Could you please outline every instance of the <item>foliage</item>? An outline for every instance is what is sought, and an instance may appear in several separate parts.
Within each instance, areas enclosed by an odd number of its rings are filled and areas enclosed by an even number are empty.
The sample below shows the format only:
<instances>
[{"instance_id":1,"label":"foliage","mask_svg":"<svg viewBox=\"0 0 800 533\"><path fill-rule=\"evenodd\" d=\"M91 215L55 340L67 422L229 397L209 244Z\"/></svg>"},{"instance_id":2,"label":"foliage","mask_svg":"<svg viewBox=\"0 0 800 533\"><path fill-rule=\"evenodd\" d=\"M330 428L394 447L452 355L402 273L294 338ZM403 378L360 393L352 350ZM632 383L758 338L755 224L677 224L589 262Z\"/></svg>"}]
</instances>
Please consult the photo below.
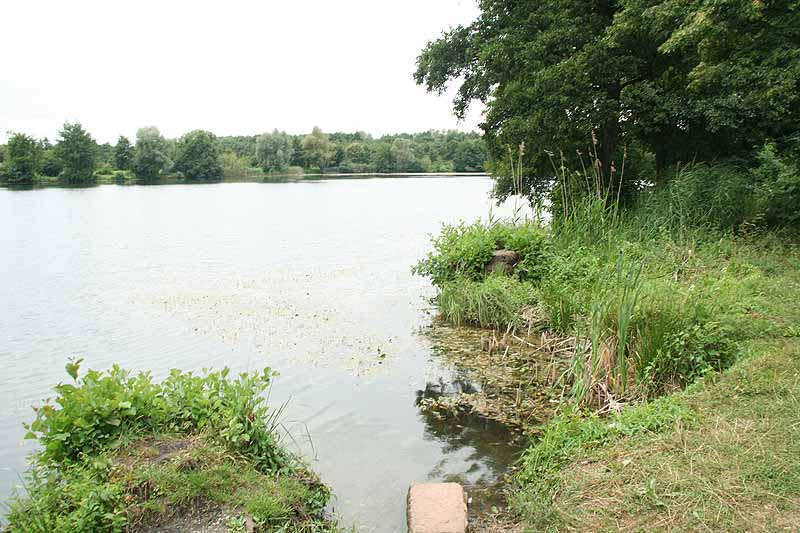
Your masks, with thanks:
<instances>
[{"instance_id":1,"label":"foliage","mask_svg":"<svg viewBox=\"0 0 800 533\"><path fill-rule=\"evenodd\" d=\"M166 169L171 162L169 155L169 147L166 141L157 128L153 127L142 128L137 131L133 169L138 178L148 181L156 180Z\"/></svg>"},{"instance_id":2,"label":"foliage","mask_svg":"<svg viewBox=\"0 0 800 533\"><path fill-rule=\"evenodd\" d=\"M48 177L58 177L64 170L63 164L55 148L48 143L47 139L43 139L42 144L41 174Z\"/></svg>"},{"instance_id":3,"label":"foliage","mask_svg":"<svg viewBox=\"0 0 800 533\"><path fill-rule=\"evenodd\" d=\"M546 198L552 186L552 154L559 154L569 168L579 168L581 154L593 154L599 165L604 190L620 190L623 198L635 196L638 182L651 180L649 158L655 162L657 182L670 176L668 169L689 161L704 162L743 157L752 162L752 149L772 140L784 144L796 137L800 118L800 11L795 1L749 2L738 0L637 0L585 2L553 0L541 1L481 0L479 18L470 25L454 27L427 45L418 58L415 79L430 91L442 93L450 82L459 83L454 109L461 118L474 100L487 103L486 119L482 125L498 185L496 192L501 199L515 192L508 147L525 143L523 192L538 202ZM624 176L620 171L624 159L627 163Z\"/></svg>"},{"instance_id":4,"label":"foliage","mask_svg":"<svg viewBox=\"0 0 800 533\"><path fill-rule=\"evenodd\" d=\"M276 130L259 136L236 136L200 139L197 132L190 132L182 140L165 139L156 128L143 128L137 132L136 148L122 135L114 146L107 143L96 145L97 175L111 175L108 170L131 171L143 181L152 181L174 170L192 179L247 178L261 178L267 173L300 175L308 171L341 173L471 172L482 171L487 156L484 142L477 134L454 131L433 131L411 134L386 135L376 139L363 132L325 134L318 127L308 135L291 135ZM63 169L62 161L47 140L42 139L36 160L36 170L26 183L36 182L38 172L51 178L60 175ZM0 169L0 175L10 175L10 167L6 161ZM187 143L191 139L195 144L194 150L188 150ZM215 152L219 161L220 175L215 159ZM2 146L4 160L7 147Z\"/></svg>"},{"instance_id":5,"label":"foliage","mask_svg":"<svg viewBox=\"0 0 800 533\"><path fill-rule=\"evenodd\" d=\"M440 289L436 299L442 318L456 324L467 323L503 329L529 325L577 339L573 363L562 377L577 403L602 408L622 402L651 398L686 386L709 372L725 369L737 359L748 322L738 315L753 292L743 285L758 277L750 268L740 272L729 261L742 225L732 226L727 214L736 215L724 200L706 213L693 212L690 205L715 205L699 195L720 193L704 187L704 166L695 166L690 177L677 177L668 184L650 189L638 204L620 212L600 199L585 197L571 203L567 213L546 229L529 222L445 226L433 240L433 251L414 268L416 273L429 277ZM493 251L500 246L519 251L523 258L509 279L486 277L486 265ZM753 224L742 226L748 231L759 231ZM697 278L694 272L715 272ZM744 206L745 202L738 198L735 205Z\"/></svg>"},{"instance_id":6,"label":"foliage","mask_svg":"<svg viewBox=\"0 0 800 533\"><path fill-rule=\"evenodd\" d=\"M280 132L276 129L271 133L266 133L261 135L257 138L256 151L256 159L260 167L266 172L286 170L291 162L293 154L292 138L284 132Z\"/></svg>"},{"instance_id":7,"label":"foliage","mask_svg":"<svg viewBox=\"0 0 800 533\"><path fill-rule=\"evenodd\" d=\"M41 164L42 150L40 145L33 137L20 133L14 133L9 139L7 147L7 161L4 163L6 179L9 183L20 184L29 184L33 182L34 178L39 171Z\"/></svg>"},{"instance_id":8,"label":"foliage","mask_svg":"<svg viewBox=\"0 0 800 533\"><path fill-rule=\"evenodd\" d=\"M174 170L181 173L188 179L209 181L222 179L223 169L220 160L219 146L215 135L207 131L197 130L183 136L177 144L177 153L174 163Z\"/></svg>"},{"instance_id":9,"label":"foliage","mask_svg":"<svg viewBox=\"0 0 800 533\"><path fill-rule=\"evenodd\" d=\"M220 162L222 166L223 176L226 178L241 178L248 177L254 174L260 175L260 169L251 167L247 159L237 155L233 152L223 152L220 157Z\"/></svg>"},{"instance_id":10,"label":"foliage","mask_svg":"<svg viewBox=\"0 0 800 533\"><path fill-rule=\"evenodd\" d=\"M134 375L116 366L104 373L92 370L77 380L78 360L67 365L67 371L76 380L76 384L59 384L54 388L58 394L54 404L49 401L36 409L36 418L29 426L28 438L38 438L43 447L37 459L43 464L78 462L111 446L119 445L122 439L144 434L171 433L187 433L207 429L214 431L231 449L254 455L267 468L278 468L283 458L277 449L268 422L272 419L260 395L269 387L271 372L267 368L260 374L241 374L232 380L227 369L200 375L173 370L162 383L155 383L147 372Z\"/></svg>"},{"instance_id":11,"label":"foliage","mask_svg":"<svg viewBox=\"0 0 800 533\"><path fill-rule=\"evenodd\" d=\"M306 164L310 167L315 167L323 170L328 167L333 159L334 153L334 147L329 138L328 135L324 134L320 128L314 127L311 133L305 136L302 143L303 150Z\"/></svg>"},{"instance_id":12,"label":"foliage","mask_svg":"<svg viewBox=\"0 0 800 533\"><path fill-rule=\"evenodd\" d=\"M444 282L437 298L437 305L443 319L455 325L475 325L483 327L505 328L509 325L518 325L521 321L521 310L526 306L535 303L535 293L531 284L499 274L492 274L480 282L461 277Z\"/></svg>"},{"instance_id":13,"label":"foliage","mask_svg":"<svg viewBox=\"0 0 800 533\"><path fill-rule=\"evenodd\" d=\"M97 156L97 145L91 136L80 124L76 123L65 123L60 133L60 137L56 145L56 153L62 165L62 179L68 183L82 184L93 182Z\"/></svg>"},{"instance_id":14,"label":"foliage","mask_svg":"<svg viewBox=\"0 0 800 533\"><path fill-rule=\"evenodd\" d=\"M114 148L114 164L116 169L121 170L132 170L134 161L134 148L129 139L124 136L120 136Z\"/></svg>"},{"instance_id":15,"label":"foliage","mask_svg":"<svg viewBox=\"0 0 800 533\"><path fill-rule=\"evenodd\" d=\"M146 522L149 517L167 517L205 502L247 514L261 527L286 526L301 523L315 524L330 495L327 489L278 445L275 429L277 411L269 411L264 396L272 375L268 368L260 373L244 373L232 378L227 369L200 375L173 370L163 382L154 382L148 372L135 375L116 366L106 372L89 371L79 378L80 359L65 366L75 384L58 384L56 402L48 401L38 408L28 436L38 438L42 445L30 472L26 496L13 498L9 511L9 531L117 531ZM165 453L163 461L150 459Z\"/></svg>"},{"instance_id":16,"label":"foliage","mask_svg":"<svg viewBox=\"0 0 800 533\"><path fill-rule=\"evenodd\" d=\"M473 224L444 225L440 234L432 239L433 251L413 268L415 273L424 276L429 276L435 284L441 286L446 282L462 277L475 281L483 280L487 274L487 265L494 251L500 249L510 249L520 254L520 260L514 268L515 275L521 279L528 280L537 279L545 266L547 244L544 230L534 222L512 225L494 223L486 224L477 222Z\"/></svg>"}]
</instances>

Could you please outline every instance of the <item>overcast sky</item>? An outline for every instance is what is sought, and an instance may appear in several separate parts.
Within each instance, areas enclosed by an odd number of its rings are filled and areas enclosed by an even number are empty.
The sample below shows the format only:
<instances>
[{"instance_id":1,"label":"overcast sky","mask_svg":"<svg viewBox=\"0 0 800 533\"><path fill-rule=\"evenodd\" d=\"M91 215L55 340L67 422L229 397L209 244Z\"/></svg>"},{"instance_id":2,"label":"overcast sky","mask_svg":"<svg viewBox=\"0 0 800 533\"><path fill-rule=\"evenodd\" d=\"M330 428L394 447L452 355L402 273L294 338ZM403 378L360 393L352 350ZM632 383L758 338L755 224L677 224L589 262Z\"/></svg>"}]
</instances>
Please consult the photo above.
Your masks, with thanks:
<instances>
[{"instance_id":1,"label":"overcast sky","mask_svg":"<svg viewBox=\"0 0 800 533\"><path fill-rule=\"evenodd\" d=\"M416 57L425 43L453 24L470 22L477 14L476 0L274 0L160 1L13 0L3 3L0 20L0 141L4 142L8 130L54 139L63 121L79 121L101 142L115 142L118 135L134 136L138 127L154 125L170 138L194 129L208 129L220 135L253 134L276 128L302 134L317 124L325 131L365 131L375 134L457 128L472 131L481 120L478 107L460 124L451 113L452 94L439 97L414 84L412 76Z\"/></svg>"}]
</instances>

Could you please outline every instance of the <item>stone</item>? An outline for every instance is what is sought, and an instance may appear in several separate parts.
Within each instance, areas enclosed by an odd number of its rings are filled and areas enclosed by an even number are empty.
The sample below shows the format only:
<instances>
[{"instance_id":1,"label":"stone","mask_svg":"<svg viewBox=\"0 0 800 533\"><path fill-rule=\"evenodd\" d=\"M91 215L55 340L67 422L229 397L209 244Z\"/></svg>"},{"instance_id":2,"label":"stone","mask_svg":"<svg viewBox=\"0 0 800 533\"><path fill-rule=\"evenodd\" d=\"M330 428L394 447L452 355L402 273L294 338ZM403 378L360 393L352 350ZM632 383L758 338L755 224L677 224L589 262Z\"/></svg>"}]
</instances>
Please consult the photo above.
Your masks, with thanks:
<instances>
[{"instance_id":1,"label":"stone","mask_svg":"<svg viewBox=\"0 0 800 533\"><path fill-rule=\"evenodd\" d=\"M501 249L493 252L492 257L486 265L486 271L489 272L499 271L507 275L512 273L515 265L519 262L521 258L519 254L513 250Z\"/></svg>"},{"instance_id":2,"label":"stone","mask_svg":"<svg viewBox=\"0 0 800 533\"><path fill-rule=\"evenodd\" d=\"M464 491L461 485L456 483L426 483L413 485L408 491L407 511L408 527L409 533L465 533L467 529L467 507L465 501Z\"/></svg>"}]
</instances>

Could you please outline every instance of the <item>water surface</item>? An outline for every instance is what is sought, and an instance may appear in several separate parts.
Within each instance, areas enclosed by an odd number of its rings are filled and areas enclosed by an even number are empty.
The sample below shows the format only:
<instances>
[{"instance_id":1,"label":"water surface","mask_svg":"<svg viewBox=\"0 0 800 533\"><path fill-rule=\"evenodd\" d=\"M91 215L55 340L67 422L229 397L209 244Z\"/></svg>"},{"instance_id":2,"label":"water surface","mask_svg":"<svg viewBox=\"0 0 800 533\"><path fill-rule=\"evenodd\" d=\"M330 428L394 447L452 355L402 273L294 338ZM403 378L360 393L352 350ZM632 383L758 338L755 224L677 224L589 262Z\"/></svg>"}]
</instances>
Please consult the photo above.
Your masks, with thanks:
<instances>
[{"instance_id":1,"label":"water surface","mask_svg":"<svg viewBox=\"0 0 800 533\"><path fill-rule=\"evenodd\" d=\"M18 481L34 443L23 441L22 422L32 419L31 405L50 395L50 386L65 378L64 365L69 356L84 357L84 367L106 368L114 363L164 376L170 368L194 369L229 366L236 370L270 367L280 372L271 394L272 404L287 403L283 422L291 435L287 445L305 455L336 494L335 513L359 531L405 531L405 493L410 483L452 479L479 486L492 483L516 456L505 432L476 420L459 423L425 418L415 404L433 386L457 381L459 372L435 357L431 339L424 334L433 312L428 303L433 291L428 281L411 275L410 267L429 250L429 238L442 224L489 215L491 182L487 177L339 179L297 183L142 186L104 186L84 189L0 190L0 365L4 368L0 393L0 497L4 498Z\"/></svg>"}]
</instances>

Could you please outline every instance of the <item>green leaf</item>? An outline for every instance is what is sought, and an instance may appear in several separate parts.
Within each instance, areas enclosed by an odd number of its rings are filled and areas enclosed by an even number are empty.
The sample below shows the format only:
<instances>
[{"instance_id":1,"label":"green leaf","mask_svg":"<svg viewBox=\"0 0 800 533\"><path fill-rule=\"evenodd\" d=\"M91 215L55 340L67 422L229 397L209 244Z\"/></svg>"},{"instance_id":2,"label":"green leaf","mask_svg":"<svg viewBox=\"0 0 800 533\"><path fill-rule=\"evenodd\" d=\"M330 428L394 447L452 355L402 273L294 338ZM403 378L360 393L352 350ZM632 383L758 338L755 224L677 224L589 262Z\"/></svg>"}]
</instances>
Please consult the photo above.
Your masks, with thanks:
<instances>
[{"instance_id":1,"label":"green leaf","mask_svg":"<svg viewBox=\"0 0 800 533\"><path fill-rule=\"evenodd\" d=\"M81 358L79 359L71 359L69 363L66 364L65 368L68 374L75 380L77 380L78 373L81 363L84 360Z\"/></svg>"}]
</instances>

